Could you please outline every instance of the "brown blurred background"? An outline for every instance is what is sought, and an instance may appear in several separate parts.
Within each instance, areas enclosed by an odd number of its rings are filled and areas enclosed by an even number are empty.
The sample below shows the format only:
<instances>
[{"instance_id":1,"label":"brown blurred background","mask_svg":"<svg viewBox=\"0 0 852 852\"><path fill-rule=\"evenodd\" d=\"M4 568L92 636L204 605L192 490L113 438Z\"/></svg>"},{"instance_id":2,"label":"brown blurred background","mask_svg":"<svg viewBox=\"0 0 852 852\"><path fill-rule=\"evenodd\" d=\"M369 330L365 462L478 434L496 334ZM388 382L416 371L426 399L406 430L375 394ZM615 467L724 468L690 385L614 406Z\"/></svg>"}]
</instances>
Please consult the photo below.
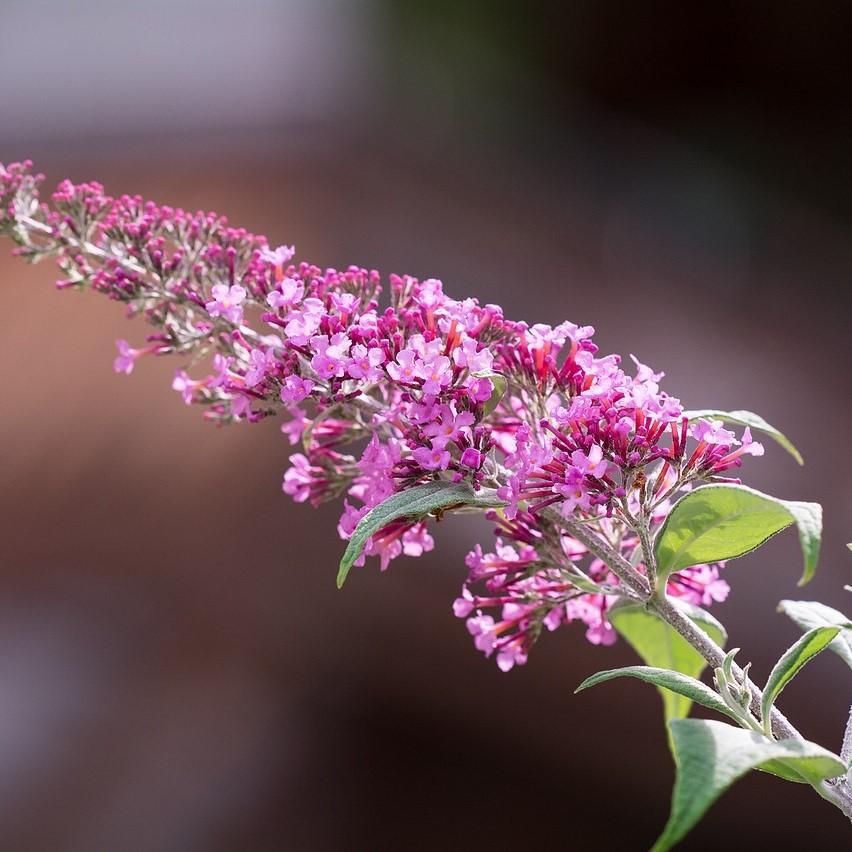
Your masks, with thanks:
<instances>
[{"instance_id":1,"label":"brown blurred background","mask_svg":"<svg viewBox=\"0 0 852 852\"><path fill-rule=\"evenodd\" d=\"M746 468L749 483L780 496L821 501L827 508L822 567L810 588L796 589L800 561L791 531L728 568L732 597L715 608L760 679L798 631L773 609L781 597L802 597L852 609L842 584L849 583L849 283L852 278L852 108L846 3L714 4L707 14L659 5L408 2L49 2L1 1L0 16L0 161L32 156L49 181L99 179L114 193L137 192L165 203L216 210L323 265L358 264L443 279L449 292L503 304L509 317L595 324L603 350L631 353L667 373L666 387L691 407L752 408L786 431L808 459L802 470L773 444ZM577 626L543 638L525 668L503 675L477 652L451 610L471 544L491 541L487 525L449 519L428 558L398 561L384 576L371 564L336 592L336 511L293 505L279 490L288 448L274 422L217 431L169 390L173 361L142 362L130 380L111 372L115 338L143 336L107 299L52 291L53 268L24 265L0 253L1 322L0 635L0 848L12 850L267 850L644 849L666 819L672 772L654 690L630 681L571 696L585 675L634 661L627 647L593 648ZM849 833L841 816L807 792L766 775L740 781L682 847L701 851L730 840L783 850L837 847ZM851 696L842 661L826 653L805 670L780 703L806 735L837 749Z\"/></svg>"}]
</instances>

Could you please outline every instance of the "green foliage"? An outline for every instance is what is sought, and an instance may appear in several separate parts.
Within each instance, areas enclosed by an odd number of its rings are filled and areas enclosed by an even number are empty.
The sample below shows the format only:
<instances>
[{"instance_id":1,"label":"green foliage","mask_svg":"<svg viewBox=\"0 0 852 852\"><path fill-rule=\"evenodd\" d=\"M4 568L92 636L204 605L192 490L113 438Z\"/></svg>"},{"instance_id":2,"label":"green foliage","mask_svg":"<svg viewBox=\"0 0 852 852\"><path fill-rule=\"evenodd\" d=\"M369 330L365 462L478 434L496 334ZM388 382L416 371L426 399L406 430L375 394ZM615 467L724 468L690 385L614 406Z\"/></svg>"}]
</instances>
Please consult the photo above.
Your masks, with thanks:
<instances>
[{"instance_id":1,"label":"green foliage","mask_svg":"<svg viewBox=\"0 0 852 852\"><path fill-rule=\"evenodd\" d=\"M696 679L707 665L702 656L673 628L642 606L626 599L619 599L607 612L607 617L621 636L623 636L648 666L671 670ZM709 634L718 644L724 646L727 636L724 627L706 611L679 601L673 601L683 613ZM661 688L660 691L664 706L665 720L688 716L691 706L691 698L682 693Z\"/></svg>"},{"instance_id":2,"label":"green foliage","mask_svg":"<svg viewBox=\"0 0 852 852\"><path fill-rule=\"evenodd\" d=\"M336 586L341 589L352 566L359 556L369 538L396 520L418 521L429 515L451 509L467 507L480 508L498 508L504 506L505 502L496 497L496 491L485 489L475 493L468 485L439 480L426 483L395 494L367 513L359 522L348 543L340 563Z\"/></svg>"},{"instance_id":3,"label":"green foliage","mask_svg":"<svg viewBox=\"0 0 852 852\"><path fill-rule=\"evenodd\" d=\"M652 852L665 852L681 840L700 819L716 799L732 784L751 769L779 767L785 772L817 787L821 781L846 773L845 765L839 757L811 742L794 740L771 741L760 735L719 721L676 719L669 723L673 741L676 764L676 776L670 817Z\"/></svg>"},{"instance_id":4,"label":"green foliage","mask_svg":"<svg viewBox=\"0 0 852 852\"><path fill-rule=\"evenodd\" d=\"M661 585L671 573L696 564L732 559L747 554L793 523L797 526L804 558L804 572L798 584L805 584L814 574L819 554L822 520L820 504L781 500L742 485L710 484L687 493L675 504L658 533L655 546L659 579Z\"/></svg>"},{"instance_id":5,"label":"green foliage","mask_svg":"<svg viewBox=\"0 0 852 852\"><path fill-rule=\"evenodd\" d=\"M482 405L485 418L492 413L500 402L505 394L507 387L507 381L506 377L500 374L492 373L481 374L491 381L493 389L490 398Z\"/></svg>"},{"instance_id":6,"label":"green foliage","mask_svg":"<svg viewBox=\"0 0 852 852\"><path fill-rule=\"evenodd\" d=\"M842 629L837 636L828 646L830 650L837 654L852 668L852 621L841 612L818 602L782 600L777 610L789 616L802 630L810 630L816 627L825 626L838 626Z\"/></svg>"},{"instance_id":7,"label":"green foliage","mask_svg":"<svg viewBox=\"0 0 852 852\"><path fill-rule=\"evenodd\" d=\"M806 633L784 653L773 668L765 686L761 703L761 715L767 734L770 729L770 713L776 699L785 687L805 664L828 646L841 630L839 626L815 627Z\"/></svg>"},{"instance_id":8,"label":"green foliage","mask_svg":"<svg viewBox=\"0 0 852 852\"><path fill-rule=\"evenodd\" d=\"M664 694L674 694L676 698L686 699L687 712L692 702L696 702L708 708L727 716L737 722L738 720L719 695L699 680L667 669L645 666L631 666L599 672L583 681L575 690L575 694L603 682L622 677L631 677L657 686Z\"/></svg>"},{"instance_id":9,"label":"green foliage","mask_svg":"<svg viewBox=\"0 0 852 852\"><path fill-rule=\"evenodd\" d=\"M727 423L748 426L770 436L781 446L797 461L799 465L803 465L804 461L799 451L786 436L757 414L743 410L728 412L716 410L696 410L692 411L685 411L684 415L690 420L710 419L721 420Z\"/></svg>"}]
</instances>

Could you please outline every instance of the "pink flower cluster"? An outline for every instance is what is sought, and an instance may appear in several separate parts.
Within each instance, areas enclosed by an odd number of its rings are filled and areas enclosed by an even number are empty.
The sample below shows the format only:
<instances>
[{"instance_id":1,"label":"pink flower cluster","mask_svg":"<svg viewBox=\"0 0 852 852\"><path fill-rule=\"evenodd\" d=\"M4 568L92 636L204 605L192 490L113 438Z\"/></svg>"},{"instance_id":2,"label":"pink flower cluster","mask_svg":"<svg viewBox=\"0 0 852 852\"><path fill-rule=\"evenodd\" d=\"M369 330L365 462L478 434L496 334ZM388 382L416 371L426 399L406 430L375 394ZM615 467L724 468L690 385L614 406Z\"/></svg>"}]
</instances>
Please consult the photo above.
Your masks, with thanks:
<instances>
[{"instance_id":1,"label":"pink flower cluster","mask_svg":"<svg viewBox=\"0 0 852 852\"><path fill-rule=\"evenodd\" d=\"M544 629L551 631L564 624L579 621L586 626L585 637L593 644L610 645L618 637L607 617L607 611L620 597L619 580L601 560L591 555L583 544L564 532L556 536L543 530L539 519L530 512L520 510L512 520L494 511L489 515L497 524L497 544L494 552L484 553L479 545L467 556L468 578L454 604L454 615L464 619L477 647L489 657L495 653L498 666L504 671L526 662L529 651ZM726 600L730 587L719 575L722 564L696 566L671 574L667 586L667 594L699 607ZM599 525L607 539L644 574L639 540L634 535L624 535L624 526L612 518L602 518ZM583 575L599 588L593 591L577 587L577 578L565 573L565 565L582 566ZM670 509L665 500L654 513L660 522Z\"/></svg>"},{"instance_id":2,"label":"pink flower cluster","mask_svg":"<svg viewBox=\"0 0 852 852\"><path fill-rule=\"evenodd\" d=\"M763 451L746 430L741 442L719 422L687 422L679 402L658 388L662 375L635 360L635 374L626 374L617 355L599 356L591 327L564 323L554 327L507 320L498 306L449 298L439 280L390 275L386 303L379 273L354 266L342 271L294 261L293 247L270 248L264 238L230 226L222 216L159 206L136 197L111 198L98 183L62 183L46 205L38 197L39 178L26 163L0 167L0 230L18 243L18 252L31 260L55 256L64 274L59 287L89 286L126 305L130 315L142 315L154 329L138 348L119 340L115 371L130 373L141 356L177 354L209 366L195 377L179 369L172 385L187 404L199 404L215 422L255 421L279 413L286 417L282 430L293 445L301 445L283 479L283 490L299 502L343 499L338 534L348 540L364 515L395 492L438 478L496 490L507 508L492 514L500 536L494 554L477 549L468 557L469 577L454 612L466 620L476 645L505 669L523 662L541 629L582 620L593 643L614 641L605 611L619 593L618 581L598 559L583 568L588 584L577 586L576 566L589 554L548 519L545 509L593 523L636 564L634 527L642 513L661 520L671 497L694 482L719 481L719 474ZM374 534L360 557L377 556L383 569L400 554L418 556L435 546L424 521L400 520ZM705 604L728 594L715 566L700 566L671 577L669 593Z\"/></svg>"}]
</instances>

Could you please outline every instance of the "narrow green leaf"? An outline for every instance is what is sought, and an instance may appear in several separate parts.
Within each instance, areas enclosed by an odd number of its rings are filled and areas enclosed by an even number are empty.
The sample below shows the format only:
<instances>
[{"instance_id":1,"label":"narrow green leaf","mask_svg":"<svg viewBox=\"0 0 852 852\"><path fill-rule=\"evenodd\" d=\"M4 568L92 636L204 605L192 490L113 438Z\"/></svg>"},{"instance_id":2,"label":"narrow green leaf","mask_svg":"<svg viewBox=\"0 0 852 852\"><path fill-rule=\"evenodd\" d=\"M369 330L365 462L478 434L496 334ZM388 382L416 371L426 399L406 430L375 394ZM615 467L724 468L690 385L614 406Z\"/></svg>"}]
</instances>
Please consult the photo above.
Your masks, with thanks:
<instances>
[{"instance_id":1,"label":"narrow green leaf","mask_svg":"<svg viewBox=\"0 0 852 852\"><path fill-rule=\"evenodd\" d=\"M804 572L798 584L805 584L814 574L819 554L822 520L820 504L781 500L742 485L713 484L700 487L686 494L677 501L656 536L655 550L661 583L673 572L698 564L732 559L747 554L793 523L797 526L804 559Z\"/></svg>"},{"instance_id":2,"label":"narrow green leaf","mask_svg":"<svg viewBox=\"0 0 852 852\"><path fill-rule=\"evenodd\" d=\"M852 621L839 611L818 602L783 600L779 603L778 611L788 615L802 630L808 630L822 626L839 626L841 630L837 637L828 646L830 650L837 654L852 668Z\"/></svg>"},{"instance_id":3,"label":"narrow green leaf","mask_svg":"<svg viewBox=\"0 0 852 852\"><path fill-rule=\"evenodd\" d=\"M728 683L735 682L733 674L733 665L736 654L741 650L737 647L728 651L723 661L721 668L724 677Z\"/></svg>"},{"instance_id":4,"label":"narrow green leaf","mask_svg":"<svg viewBox=\"0 0 852 852\"><path fill-rule=\"evenodd\" d=\"M622 597L607 610L607 618L648 666L671 670L693 678L698 678L706 665L702 656L670 626L640 605ZM719 644L724 646L727 636L724 628L712 615L701 609L679 601L675 604L692 620L708 633ZM659 689L663 700L665 720L688 716L691 705L690 697L666 689Z\"/></svg>"},{"instance_id":5,"label":"narrow green leaf","mask_svg":"<svg viewBox=\"0 0 852 852\"><path fill-rule=\"evenodd\" d=\"M337 579L338 588L342 587L352 566L361 553L368 539L392 522L401 519L417 521L432 513L444 510L463 507L486 508L500 508L506 503L498 498L495 491L486 488L476 493L468 485L440 480L426 483L395 494L374 508L360 520L348 543L340 563Z\"/></svg>"},{"instance_id":6,"label":"narrow green leaf","mask_svg":"<svg viewBox=\"0 0 852 852\"><path fill-rule=\"evenodd\" d=\"M783 771L797 775L812 785L817 785L823 780L844 774L845 766L839 757L811 742L794 740L773 742L756 733L717 721L677 719L669 723L673 739L677 774L673 793L671 814L661 836L653 847L652 852L665 852L679 842L694 826L718 797L732 784L750 770L781 765Z\"/></svg>"},{"instance_id":7,"label":"narrow green leaf","mask_svg":"<svg viewBox=\"0 0 852 852\"><path fill-rule=\"evenodd\" d=\"M813 628L806 633L784 653L773 668L765 686L761 703L761 716L764 721L768 720L771 709L779 694L805 664L828 646L840 631L841 627L834 625Z\"/></svg>"},{"instance_id":8,"label":"narrow green leaf","mask_svg":"<svg viewBox=\"0 0 852 852\"><path fill-rule=\"evenodd\" d=\"M598 684L620 677L631 677L657 686L660 690L676 694L676 696L686 698L688 704L695 702L718 712L734 720L738 721L719 695L699 680L682 674L678 672L660 668L645 666L633 666L601 671L583 681L575 690L575 694Z\"/></svg>"},{"instance_id":9,"label":"narrow green leaf","mask_svg":"<svg viewBox=\"0 0 852 852\"><path fill-rule=\"evenodd\" d=\"M781 446L797 461L799 465L803 465L804 461L799 451L787 437L761 417L753 412L742 410L728 412L716 410L695 410L682 413L690 420L714 419L729 423L750 427L770 436Z\"/></svg>"}]
</instances>

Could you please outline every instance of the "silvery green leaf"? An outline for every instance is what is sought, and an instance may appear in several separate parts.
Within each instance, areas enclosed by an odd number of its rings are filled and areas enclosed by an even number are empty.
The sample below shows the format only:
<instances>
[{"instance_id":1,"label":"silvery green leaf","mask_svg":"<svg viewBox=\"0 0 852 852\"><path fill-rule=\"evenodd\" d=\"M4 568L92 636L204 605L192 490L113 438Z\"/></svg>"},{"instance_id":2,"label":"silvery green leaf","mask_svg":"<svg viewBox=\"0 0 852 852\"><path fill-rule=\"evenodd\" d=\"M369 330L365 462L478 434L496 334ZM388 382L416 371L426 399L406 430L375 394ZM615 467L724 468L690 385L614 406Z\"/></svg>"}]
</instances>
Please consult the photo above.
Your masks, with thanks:
<instances>
[{"instance_id":1,"label":"silvery green leaf","mask_svg":"<svg viewBox=\"0 0 852 852\"><path fill-rule=\"evenodd\" d=\"M839 611L823 604L818 602L804 601L782 600L779 605L778 610L789 616L796 624L804 630L809 630L815 627L836 625L841 627L841 631L828 647L837 654L852 668L852 621Z\"/></svg>"},{"instance_id":2,"label":"silvery green leaf","mask_svg":"<svg viewBox=\"0 0 852 852\"><path fill-rule=\"evenodd\" d=\"M670 722L676 765L676 775L670 818L651 852L665 852L677 844L693 828L716 799L732 784L750 770L758 768L779 768L797 779L818 786L822 781L845 773L846 767L840 758L820 746L810 742L790 739L774 742L756 733L718 721L686 719L675 719Z\"/></svg>"},{"instance_id":3,"label":"silvery green leaf","mask_svg":"<svg viewBox=\"0 0 852 852\"><path fill-rule=\"evenodd\" d=\"M693 702L697 702L734 720L738 721L719 695L699 680L674 671L648 666L633 666L601 671L583 681L575 690L575 694L603 682L622 677L632 677L657 686L661 690L686 699L687 707Z\"/></svg>"},{"instance_id":4,"label":"silvery green leaf","mask_svg":"<svg viewBox=\"0 0 852 852\"><path fill-rule=\"evenodd\" d=\"M827 647L838 634L842 628L836 625L813 628L806 633L784 653L772 669L763 692L761 704L761 716L767 726L771 709L780 693L805 664Z\"/></svg>"}]
</instances>

